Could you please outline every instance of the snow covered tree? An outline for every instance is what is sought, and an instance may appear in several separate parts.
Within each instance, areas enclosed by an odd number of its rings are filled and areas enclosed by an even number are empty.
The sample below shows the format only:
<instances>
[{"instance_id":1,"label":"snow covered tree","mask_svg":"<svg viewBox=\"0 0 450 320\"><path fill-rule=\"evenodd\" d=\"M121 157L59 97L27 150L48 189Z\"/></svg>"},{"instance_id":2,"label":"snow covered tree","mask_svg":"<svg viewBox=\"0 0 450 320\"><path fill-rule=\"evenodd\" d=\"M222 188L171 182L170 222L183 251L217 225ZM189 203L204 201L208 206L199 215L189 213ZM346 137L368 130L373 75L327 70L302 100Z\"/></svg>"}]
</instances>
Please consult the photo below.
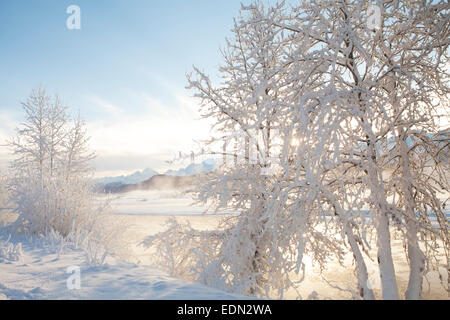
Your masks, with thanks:
<instances>
[{"instance_id":1,"label":"snow covered tree","mask_svg":"<svg viewBox=\"0 0 450 320\"><path fill-rule=\"evenodd\" d=\"M320 165L329 157L328 149L322 145L336 142L328 138L332 136L332 106L317 99L323 93L327 78L321 74L326 69L314 63L314 55L307 51L313 46L292 41L296 33L280 27L290 19L283 8L283 4L267 9L260 3L242 9L249 13L235 30L237 34L236 45L227 41L228 48L237 48L240 55L225 56L228 68L220 68L226 74L223 87L213 90L208 78L199 72L202 81L191 81L189 86L198 90L199 96L210 110L205 116L218 118L218 126L224 122L229 126L222 133L229 136L236 123L251 140L262 141L261 145L256 145L257 152L270 150L260 158L256 166L249 163L231 168L226 172L221 172L200 190L200 199L206 201L218 198L216 209L230 208L241 214L228 227L228 233L220 247L216 263L222 272L215 272L236 281L230 286L240 288L243 284L236 284L237 280L251 283L250 289L239 291L249 294L267 294L271 290L277 290L280 296L294 284L290 278L292 272L303 270L302 257L308 252L322 265L333 255L341 262L344 243L336 237L342 231L347 236L358 262L359 284L363 297L374 298L367 284L367 272L357 238L348 215L328 190L318 188L316 181L320 181ZM327 215L323 201L324 194L335 209L342 229L322 233L317 230L319 223L327 223ZM274 158L270 151L274 149L278 166L271 168L270 175L261 174L268 164L264 160ZM266 56L277 56L270 63L254 57L259 48ZM246 38L246 42L242 41L242 30L252 30ZM250 134L260 128L262 140ZM267 32L277 35L278 39L274 46L273 36L267 36ZM238 96L242 92L246 92L245 96ZM250 48L246 52L241 48ZM327 126L323 121L330 121Z\"/></svg>"},{"instance_id":2,"label":"snow covered tree","mask_svg":"<svg viewBox=\"0 0 450 320\"><path fill-rule=\"evenodd\" d=\"M331 137L336 137L334 148L336 164L342 163L340 174L332 180L332 184L346 186L350 183L354 187L361 183L361 190L370 195L365 201L376 230L378 251L377 258L380 268L384 299L395 299L399 296L391 250L391 235L390 226L394 223L404 233L408 243L408 255L411 271L406 298L415 299L420 298L425 259L418 242L418 233L429 233L430 212L438 216L439 228L428 234L438 233L448 255L448 223L442 211L442 203L436 196L436 191L444 192L448 191L448 183L444 173L448 166L448 149L443 135L438 132L436 124L442 116L442 111L448 103L448 72L445 65L448 58L448 6L446 2L402 1L383 2L380 26L377 30L368 29L363 17L370 17L368 4L364 1L308 1L295 8L291 23L279 27L298 33L295 40L302 47L309 46L310 50L302 53L296 60L309 59L309 63L317 66L315 74L327 80L321 93L314 93L317 101L327 101L334 104L325 120L336 119ZM416 141L421 147L421 157L414 153ZM355 196L346 200L354 199L348 207L357 208ZM430 172L439 173L431 181ZM433 143L433 137L439 137L440 143ZM395 199L393 193L400 196L402 200ZM412 166L416 161L418 166L415 171ZM354 171L355 176L348 176L349 171Z\"/></svg>"},{"instance_id":3,"label":"snow covered tree","mask_svg":"<svg viewBox=\"0 0 450 320\"><path fill-rule=\"evenodd\" d=\"M71 121L66 108L57 95L52 99L42 87L34 90L22 105L26 116L25 121L17 130L17 136L11 140L9 145L16 157L11 164L12 176L10 180L11 200L14 209L19 215L13 226L16 230L30 234L49 236L57 235L65 241L69 241L87 250L89 260L93 263L102 263L107 255L120 252L127 245L121 239L123 226L115 225L111 218L109 204L99 202L93 191L91 161L94 156L88 149L88 137L83 123L79 116L75 121Z\"/></svg>"},{"instance_id":4,"label":"snow covered tree","mask_svg":"<svg viewBox=\"0 0 450 320\"><path fill-rule=\"evenodd\" d=\"M275 279L275 271L268 271L272 264L268 261L274 257L271 252L275 242L269 229L270 221L265 217L275 184L273 178L268 176L273 149L277 148L276 134L283 117L283 107L282 100L287 84L283 82L283 58L287 49L286 43L280 31L266 23L262 18L268 15L273 19L282 19L281 6L267 9L262 5L243 7L244 20L242 15L235 23L233 39L227 39L227 48L223 51L224 65L220 68L224 85L216 88L207 76L197 69L195 79L192 75L189 79L189 86L203 102L204 117L211 117L218 120L215 127L220 136L211 140L210 144L215 142L224 143L227 149L217 152L223 155L226 162L216 176L200 187L198 197L199 201L214 202L215 210L230 209L240 212L238 218L228 220L223 241L220 245L218 259L212 262L217 269L214 273L223 279L224 285L250 295L262 295L267 284Z\"/></svg>"},{"instance_id":5,"label":"snow covered tree","mask_svg":"<svg viewBox=\"0 0 450 320\"><path fill-rule=\"evenodd\" d=\"M189 86L201 100L205 116L216 120L216 128L227 142L241 132L244 143L234 148L244 153L245 162L234 161L234 165L211 175L199 190L198 199L205 202L211 201L216 210L231 209L239 214L228 219L221 236L208 244L216 247L203 252L213 252L200 278L251 295L269 295L275 289L280 295L293 285L290 274L303 268L302 258L306 253L322 266L333 256L342 262L345 246L354 256L358 295L365 299L374 299L374 293L368 280L366 258L378 260L384 300L400 298L392 253L391 238L395 227L405 239L411 278L404 297L417 300L421 296L423 276L427 265L432 263L435 250L442 244L448 260L449 252L448 224L441 195L448 194L448 110L448 62L449 5L444 1L389 1L380 3L379 25L368 24L373 12L369 2L361 0L352 1L310 0L288 10L283 3L266 8L259 2L243 8L243 14L234 28L235 39L227 42L228 50L224 55L225 65L220 69L223 82L216 87L204 73L196 69L197 78L189 77ZM376 237L376 257L370 256L371 243L366 237L373 232ZM248 144L256 140L257 162L252 164ZM278 164L268 175L262 174L268 166L266 159L275 159ZM231 158L240 158L232 151Z\"/></svg>"},{"instance_id":6,"label":"snow covered tree","mask_svg":"<svg viewBox=\"0 0 450 320\"><path fill-rule=\"evenodd\" d=\"M67 179L77 174L81 174L85 175L90 173L91 170L89 162L95 158L95 154L89 151L88 146L89 138L84 123L79 114L72 126L67 134L67 138L63 142L64 153L63 161L64 161L63 165L65 169Z\"/></svg>"},{"instance_id":7,"label":"snow covered tree","mask_svg":"<svg viewBox=\"0 0 450 320\"><path fill-rule=\"evenodd\" d=\"M306 173L303 168L295 167L295 148L300 132L296 125L299 114L294 115L292 110L296 108L293 102L306 93L302 88L319 87L320 80L308 76L315 70L306 65L294 76L290 73L296 64L292 59L301 48L291 41L292 33L277 27L287 17L283 4L267 9L261 2L241 9L243 13L234 29L235 39L227 41L228 50L224 56L225 64L221 69L224 81L220 87L214 87L208 77L196 69L199 80L190 78L190 88L196 90L196 96L202 99L206 117L211 117L217 120L215 128L223 135L218 138L233 141L238 131L242 143L225 155L245 161L236 161L214 174L199 188L198 199L206 203L213 202L214 210L231 210L239 213L237 217L226 219L222 241L217 242L217 258L212 260L200 276L207 284L222 282L221 288L251 295L270 296L275 292L280 296L293 285L292 273L305 269L301 259L306 251L315 254L316 261L322 264L332 255L342 259L342 243L331 233L325 236L315 230L318 220L313 219L304 206L316 206L305 199ZM324 215L317 214L316 218L322 219Z\"/></svg>"}]
</instances>

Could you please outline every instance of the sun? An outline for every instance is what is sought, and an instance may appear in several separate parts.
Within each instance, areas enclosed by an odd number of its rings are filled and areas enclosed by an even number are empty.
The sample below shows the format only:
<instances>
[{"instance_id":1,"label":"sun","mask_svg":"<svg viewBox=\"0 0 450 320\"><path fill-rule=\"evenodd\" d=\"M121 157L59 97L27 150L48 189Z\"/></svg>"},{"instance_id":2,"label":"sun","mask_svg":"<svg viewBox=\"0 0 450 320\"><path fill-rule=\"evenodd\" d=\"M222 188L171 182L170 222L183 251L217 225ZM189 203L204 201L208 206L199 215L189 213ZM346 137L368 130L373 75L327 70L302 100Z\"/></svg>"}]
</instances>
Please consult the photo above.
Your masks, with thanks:
<instances>
[{"instance_id":1,"label":"sun","mask_svg":"<svg viewBox=\"0 0 450 320\"><path fill-rule=\"evenodd\" d=\"M300 144L300 140L299 138L295 138L295 137L291 139L291 146L296 147L298 147Z\"/></svg>"}]
</instances>

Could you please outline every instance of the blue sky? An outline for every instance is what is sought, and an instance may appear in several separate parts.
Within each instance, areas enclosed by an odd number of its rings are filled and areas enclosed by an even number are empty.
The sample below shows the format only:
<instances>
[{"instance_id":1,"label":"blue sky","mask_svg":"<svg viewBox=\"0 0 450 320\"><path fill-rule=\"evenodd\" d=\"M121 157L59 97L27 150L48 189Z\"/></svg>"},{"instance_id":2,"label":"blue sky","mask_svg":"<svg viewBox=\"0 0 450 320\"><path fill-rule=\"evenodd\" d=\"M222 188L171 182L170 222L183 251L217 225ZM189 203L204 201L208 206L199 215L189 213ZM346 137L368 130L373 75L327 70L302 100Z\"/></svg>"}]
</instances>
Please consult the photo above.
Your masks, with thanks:
<instances>
[{"instance_id":1,"label":"blue sky","mask_svg":"<svg viewBox=\"0 0 450 320\"><path fill-rule=\"evenodd\" d=\"M0 145L9 136L22 119L20 101L25 99L33 88L42 83L50 93L59 93L74 112L80 111L87 124L92 137L91 146L97 153L96 167L100 175L128 172L149 167L159 170L167 169L165 161L178 151L189 151L191 140L207 136L208 123L199 123L196 103L185 89L186 81L185 74L195 65L214 75L221 60L219 48L224 45L224 37L230 36L234 18L238 15L240 0L179 0L161 1L139 0L91 0L77 1L51 0L25 1L1 0L0 8ZM78 5L81 9L81 30L70 30L66 28L67 10L68 5ZM4 147L0 147L0 164L4 166L8 158Z\"/></svg>"}]
</instances>

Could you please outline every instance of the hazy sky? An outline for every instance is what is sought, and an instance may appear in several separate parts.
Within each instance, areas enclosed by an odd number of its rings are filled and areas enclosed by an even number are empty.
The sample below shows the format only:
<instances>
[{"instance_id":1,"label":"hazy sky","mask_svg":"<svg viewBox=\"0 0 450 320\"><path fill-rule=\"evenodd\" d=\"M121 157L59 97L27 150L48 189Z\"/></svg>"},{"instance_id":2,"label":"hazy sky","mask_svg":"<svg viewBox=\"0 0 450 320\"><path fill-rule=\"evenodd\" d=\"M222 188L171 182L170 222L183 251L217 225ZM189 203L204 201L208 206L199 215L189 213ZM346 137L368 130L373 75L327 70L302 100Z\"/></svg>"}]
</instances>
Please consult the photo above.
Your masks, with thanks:
<instances>
[{"instance_id":1,"label":"hazy sky","mask_svg":"<svg viewBox=\"0 0 450 320\"><path fill-rule=\"evenodd\" d=\"M26 98L34 87L44 85L50 93L59 93L75 114L79 109L83 118L87 121L89 133L92 137L91 146L97 153L96 168L100 175L119 174L149 167L159 171L169 168L165 162L178 151L188 152L192 147L192 139L207 138L209 126L205 121L200 121L196 101L190 98L191 93L185 90L186 80L185 74L195 65L214 76L221 61L219 50L233 25L233 17L237 17L240 6L239 0L178 0L162 1L140 0L83 0L42 0L36 1L0 0L0 145L14 133L14 128L23 120L20 102ZM69 30L66 26L67 15L66 10L69 5L78 5L81 9L81 30ZM8 159L7 150L0 146L0 166L4 167Z\"/></svg>"}]
</instances>

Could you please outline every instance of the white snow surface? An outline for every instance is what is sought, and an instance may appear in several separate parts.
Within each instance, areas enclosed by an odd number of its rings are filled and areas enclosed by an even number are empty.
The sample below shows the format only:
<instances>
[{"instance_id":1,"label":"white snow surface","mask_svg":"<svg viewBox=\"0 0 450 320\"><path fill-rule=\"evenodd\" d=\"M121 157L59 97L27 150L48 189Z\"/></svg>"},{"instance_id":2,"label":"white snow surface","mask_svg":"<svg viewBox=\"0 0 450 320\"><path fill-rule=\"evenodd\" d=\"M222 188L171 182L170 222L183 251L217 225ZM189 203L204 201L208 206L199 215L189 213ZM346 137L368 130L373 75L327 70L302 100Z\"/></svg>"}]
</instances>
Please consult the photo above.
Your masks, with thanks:
<instances>
[{"instance_id":1,"label":"white snow surface","mask_svg":"<svg viewBox=\"0 0 450 320\"><path fill-rule=\"evenodd\" d=\"M216 228L222 216L212 214L204 215L205 207L191 206L192 201L187 195L137 191L126 194L114 202L114 211L119 219L124 219L129 226L126 236L131 246L130 258L123 262L109 257L104 266L96 267L87 264L85 255L82 251L68 248L60 255L49 249L39 240L31 241L24 237L13 236L9 242L7 233L1 227L2 223L12 222L15 218L12 214L0 213L0 292L0 299L162 299L188 300L233 299L242 299L246 297L231 294L198 284L172 277L161 271L153 263L153 253L139 245L145 237L164 230L164 224L170 216L175 216L178 221L183 222L189 221L194 228L203 230ZM348 254L345 258L345 267L341 266L336 262L330 262L324 273L331 282L327 285L309 257L305 256L304 261L307 267L307 276L298 288L298 292L293 291L286 292L284 299L304 298L333 299L352 299L351 291L345 291L355 285L353 258ZM423 295L424 299L450 299L442 283L448 283L448 275L444 265L438 270L430 270L424 282ZM393 254L396 265L396 274L402 291L407 284L408 270L402 240L393 238ZM66 269L72 266L79 266L81 271L81 290L67 290L66 281L70 275ZM378 269L376 263L368 261L369 276L377 298L380 298L381 286ZM443 253L439 253L439 258L443 259Z\"/></svg>"},{"instance_id":2,"label":"white snow surface","mask_svg":"<svg viewBox=\"0 0 450 320\"><path fill-rule=\"evenodd\" d=\"M200 206L193 206L191 197L175 191L162 192L142 191L135 191L119 195L112 201L114 214L133 215L160 215L165 216L196 215L203 214L207 208Z\"/></svg>"},{"instance_id":3,"label":"white snow surface","mask_svg":"<svg viewBox=\"0 0 450 320\"><path fill-rule=\"evenodd\" d=\"M36 241L32 243L24 239L16 239L11 242L23 241L23 253L19 260L15 261L0 258L0 300L20 300L24 299L51 300L63 299L68 300L103 300L129 299L138 300L142 299L149 300L163 299L180 300L241 299L246 298L225 293L215 289L171 277L155 268L117 260L110 258L105 265L97 267L88 265L85 260L84 253L78 250L69 249L61 256L50 252L43 246L38 245ZM67 272L67 268L73 266L80 267L80 289L69 290L66 283L71 274ZM5 239L1 239L0 244L4 243Z\"/></svg>"},{"instance_id":4,"label":"white snow surface","mask_svg":"<svg viewBox=\"0 0 450 320\"><path fill-rule=\"evenodd\" d=\"M164 216L189 216L204 215L208 210L207 206L193 204L192 196L182 192L170 190L165 192L155 191L143 191L140 190L117 195L112 202L114 214L127 215L141 215ZM222 214L227 213L231 213L229 212L222 212Z\"/></svg>"}]
</instances>

